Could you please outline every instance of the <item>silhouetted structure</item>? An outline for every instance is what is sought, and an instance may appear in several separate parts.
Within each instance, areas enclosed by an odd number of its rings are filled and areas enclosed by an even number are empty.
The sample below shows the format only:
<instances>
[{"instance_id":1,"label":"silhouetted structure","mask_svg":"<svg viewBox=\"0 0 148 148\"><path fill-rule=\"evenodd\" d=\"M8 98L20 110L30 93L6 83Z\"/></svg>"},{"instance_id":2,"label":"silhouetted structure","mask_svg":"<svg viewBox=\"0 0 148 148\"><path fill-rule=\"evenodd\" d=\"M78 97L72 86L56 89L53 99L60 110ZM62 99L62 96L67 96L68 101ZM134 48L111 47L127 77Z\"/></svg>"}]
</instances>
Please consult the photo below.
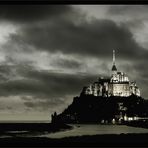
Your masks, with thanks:
<instances>
[{"instance_id":1,"label":"silhouetted structure","mask_svg":"<svg viewBox=\"0 0 148 148\"><path fill-rule=\"evenodd\" d=\"M112 73L111 77L106 78L102 77L99 78L97 82L95 82L89 86L83 88L82 92L81 92L79 97L75 97L73 100L72 104L60 114L58 116L55 112L52 116L52 123L100 123L104 124L109 123L116 124L114 123L123 124L128 121L138 120L143 117L144 118L148 117L148 101L143 99L144 98L140 97L140 93L139 89L134 82L130 82L129 79L125 73L121 72L117 72L117 70L115 62L115 51L113 51L113 60Z\"/></svg>"},{"instance_id":2,"label":"silhouetted structure","mask_svg":"<svg viewBox=\"0 0 148 148\"><path fill-rule=\"evenodd\" d=\"M116 124L114 123L121 124L122 124L127 121L133 120L137 120L141 117L147 117L148 115L148 101L142 98L135 95L132 95L128 97L112 96L108 97L96 96L90 96L82 95L79 97L75 97L73 100L72 104L67 107L62 113L56 116L56 119L52 120L52 121L60 123L100 123L104 124L109 123Z\"/></svg>"}]
</instances>

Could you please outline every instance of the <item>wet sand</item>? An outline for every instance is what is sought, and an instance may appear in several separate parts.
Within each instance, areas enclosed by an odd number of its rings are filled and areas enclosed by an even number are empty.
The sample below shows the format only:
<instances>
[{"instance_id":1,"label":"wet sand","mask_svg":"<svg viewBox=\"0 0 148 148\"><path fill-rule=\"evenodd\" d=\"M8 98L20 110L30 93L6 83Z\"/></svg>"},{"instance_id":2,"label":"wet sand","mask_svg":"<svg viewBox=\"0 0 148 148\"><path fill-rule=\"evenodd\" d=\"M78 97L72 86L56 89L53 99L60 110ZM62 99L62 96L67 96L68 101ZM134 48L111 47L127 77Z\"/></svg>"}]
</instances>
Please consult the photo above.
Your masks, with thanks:
<instances>
[{"instance_id":1,"label":"wet sand","mask_svg":"<svg viewBox=\"0 0 148 148\"><path fill-rule=\"evenodd\" d=\"M114 134L110 134L106 135L102 135L86 136L82 136L68 137L59 139L55 139L39 137L31 137L33 138L22 137L4 138L0 139L0 145L3 146L17 146L22 147L27 146L34 146L38 147L51 146L61 147L65 146L68 147L77 146L92 147L101 146L105 147L118 146L116 147L122 146L126 146L139 147L148 146L148 134L122 134L118 135Z\"/></svg>"},{"instance_id":2,"label":"wet sand","mask_svg":"<svg viewBox=\"0 0 148 148\"><path fill-rule=\"evenodd\" d=\"M18 126L15 124L0 124L0 131L1 129L0 136L0 146L22 147L27 146L25 147L32 146L38 147L51 146L49 147L54 146L58 147L65 146L67 147L78 146L92 147L97 146L108 146L106 147L115 146L134 146L139 147L148 146L148 129L142 128L133 127L129 127L125 125L73 125L73 128L67 128L68 126L64 125L63 129L61 125L56 126L57 130L53 132L53 129L52 129L55 125L54 126L50 124L38 124L34 123L36 124L17 124ZM4 127L4 129L1 128ZM31 131L28 130L31 129Z\"/></svg>"}]
</instances>

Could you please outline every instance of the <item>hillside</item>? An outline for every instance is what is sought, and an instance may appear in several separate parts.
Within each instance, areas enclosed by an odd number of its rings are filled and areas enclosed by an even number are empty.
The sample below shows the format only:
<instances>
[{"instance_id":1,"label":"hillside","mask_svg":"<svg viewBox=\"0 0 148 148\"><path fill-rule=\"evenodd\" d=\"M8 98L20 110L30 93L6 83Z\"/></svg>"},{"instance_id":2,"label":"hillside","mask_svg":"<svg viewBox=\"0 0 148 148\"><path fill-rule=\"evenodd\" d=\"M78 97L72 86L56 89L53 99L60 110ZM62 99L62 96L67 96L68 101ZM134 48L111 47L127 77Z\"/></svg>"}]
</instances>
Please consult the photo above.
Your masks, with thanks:
<instances>
[{"instance_id":1,"label":"hillside","mask_svg":"<svg viewBox=\"0 0 148 148\"><path fill-rule=\"evenodd\" d=\"M107 97L86 95L82 95L78 97L74 97L72 104L71 104L61 113L57 115L56 112L52 117L52 122L65 123L112 123L113 120L117 122L123 120L124 116L131 117L147 117L148 115L148 101L142 98L135 95L132 95L128 97L114 97L116 96Z\"/></svg>"}]
</instances>

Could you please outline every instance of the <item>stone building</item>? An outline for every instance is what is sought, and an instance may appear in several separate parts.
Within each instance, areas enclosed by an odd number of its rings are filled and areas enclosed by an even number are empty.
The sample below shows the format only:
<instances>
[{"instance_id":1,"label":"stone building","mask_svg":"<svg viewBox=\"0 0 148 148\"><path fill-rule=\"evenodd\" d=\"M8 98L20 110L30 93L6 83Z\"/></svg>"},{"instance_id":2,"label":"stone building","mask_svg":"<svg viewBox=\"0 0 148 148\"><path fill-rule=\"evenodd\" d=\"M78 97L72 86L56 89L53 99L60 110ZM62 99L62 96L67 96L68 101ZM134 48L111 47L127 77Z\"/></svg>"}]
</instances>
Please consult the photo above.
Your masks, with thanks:
<instances>
[{"instance_id":1,"label":"stone building","mask_svg":"<svg viewBox=\"0 0 148 148\"><path fill-rule=\"evenodd\" d=\"M107 97L110 96L120 96L127 97L133 94L139 96L140 96L140 91L137 85L136 86L136 82L129 81L129 79L127 75L123 72L121 72L117 71L117 68L115 62L115 52L113 49L113 58L112 75L110 77L104 78L106 77L101 77L95 82L86 87L83 88L82 93L82 94L86 95L101 96Z\"/></svg>"}]
</instances>

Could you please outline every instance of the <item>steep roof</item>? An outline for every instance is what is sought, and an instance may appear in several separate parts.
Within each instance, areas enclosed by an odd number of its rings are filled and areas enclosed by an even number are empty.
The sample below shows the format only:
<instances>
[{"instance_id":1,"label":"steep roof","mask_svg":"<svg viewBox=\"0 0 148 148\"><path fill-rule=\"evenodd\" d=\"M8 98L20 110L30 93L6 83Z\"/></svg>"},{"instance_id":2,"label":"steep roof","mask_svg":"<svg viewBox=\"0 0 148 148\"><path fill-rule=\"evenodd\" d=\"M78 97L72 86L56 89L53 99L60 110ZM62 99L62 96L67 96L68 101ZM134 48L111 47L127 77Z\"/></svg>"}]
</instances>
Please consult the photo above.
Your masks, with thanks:
<instances>
[{"instance_id":1,"label":"steep roof","mask_svg":"<svg viewBox=\"0 0 148 148\"><path fill-rule=\"evenodd\" d=\"M117 71L116 65L113 65L112 67L112 71Z\"/></svg>"}]
</instances>

